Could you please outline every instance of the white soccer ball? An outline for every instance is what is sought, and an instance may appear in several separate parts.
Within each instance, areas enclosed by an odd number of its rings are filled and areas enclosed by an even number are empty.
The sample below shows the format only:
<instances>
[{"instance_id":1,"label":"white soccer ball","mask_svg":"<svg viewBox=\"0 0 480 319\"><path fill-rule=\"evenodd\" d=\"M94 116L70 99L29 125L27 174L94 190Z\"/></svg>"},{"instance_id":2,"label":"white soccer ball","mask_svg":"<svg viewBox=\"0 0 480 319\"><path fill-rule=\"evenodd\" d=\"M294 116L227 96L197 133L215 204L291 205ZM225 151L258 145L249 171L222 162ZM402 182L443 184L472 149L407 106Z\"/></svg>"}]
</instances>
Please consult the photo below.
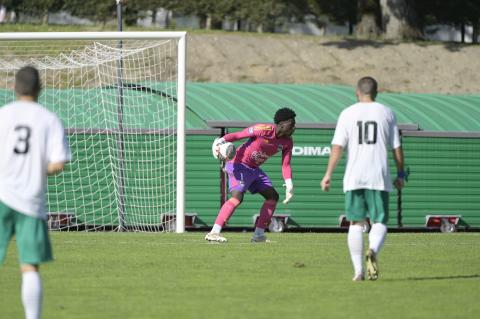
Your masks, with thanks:
<instances>
[{"instance_id":1,"label":"white soccer ball","mask_svg":"<svg viewBox=\"0 0 480 319\"><path fill-rule=\"evenodd\" d=\"M224 143L219 146L219 153L221 157L222 160L231 160L235 156L236 148L234 144L230 142L225 142L227 143Z\"/></svg>"}]
</instances>

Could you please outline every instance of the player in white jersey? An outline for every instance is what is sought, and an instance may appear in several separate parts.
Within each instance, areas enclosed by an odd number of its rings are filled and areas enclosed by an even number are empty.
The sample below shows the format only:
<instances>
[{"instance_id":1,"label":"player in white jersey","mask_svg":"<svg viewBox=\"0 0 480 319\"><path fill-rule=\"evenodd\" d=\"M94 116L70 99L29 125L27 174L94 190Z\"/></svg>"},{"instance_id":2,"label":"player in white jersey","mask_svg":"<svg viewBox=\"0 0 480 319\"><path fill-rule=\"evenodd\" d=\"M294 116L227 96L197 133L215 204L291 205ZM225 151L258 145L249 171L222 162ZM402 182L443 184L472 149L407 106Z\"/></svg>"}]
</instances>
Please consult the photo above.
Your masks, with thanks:
<instances>
[{"instance_id":1,"label":"player in white jersey","mask_svg":"<svg viewBox=\"0 0 480 319\"><path fill-rule=\"evenodd\" d=\"M41 314L43 289L39 272L39 264L52 260L51 248L46 221L45 204L47 181L47 175L51 175L61 172L64 168L64 164L72 158L66 138L63 125L56 115L37 103L41 88L41 82L38 70L31 66L27 66L20 69L15 75L15 92L18 100L0 108L0 177L0 264L4 260L10 239L15 235L18 250L22 277L21 297L27 319L39 319Z\"/></svg>"},{"instance_id":2,"label":"player in white jersey","mask_svg":"<svg viewBox=\"0 0 480 319\"><path fill-rule=\"evenodd\" d=\"M336 166L342 155L344 149L347 153L347 163L343 183L343 189L345 193L345 206L347 219L350 223L348 234L348 245L355 273L352 280L357 281L364 280L363 259L363 230L368 216L372 224L369 236L369 248L366 254L367 274L369 280L376 280L378 276L377 256L386 238L388 217L388 193L393 189L388 164L388 151L392 150L397 169L397 177L393 184L400 190L404 185L404 159L395 115L391 109L375 101L377 93L377 82L372 77L364 77L358 81L356 93L359 102L344 110L339 117L332 142L332 149L325 175L321 182L322 190L329 191L331 177Z\"/></svg>"}]
</instances>

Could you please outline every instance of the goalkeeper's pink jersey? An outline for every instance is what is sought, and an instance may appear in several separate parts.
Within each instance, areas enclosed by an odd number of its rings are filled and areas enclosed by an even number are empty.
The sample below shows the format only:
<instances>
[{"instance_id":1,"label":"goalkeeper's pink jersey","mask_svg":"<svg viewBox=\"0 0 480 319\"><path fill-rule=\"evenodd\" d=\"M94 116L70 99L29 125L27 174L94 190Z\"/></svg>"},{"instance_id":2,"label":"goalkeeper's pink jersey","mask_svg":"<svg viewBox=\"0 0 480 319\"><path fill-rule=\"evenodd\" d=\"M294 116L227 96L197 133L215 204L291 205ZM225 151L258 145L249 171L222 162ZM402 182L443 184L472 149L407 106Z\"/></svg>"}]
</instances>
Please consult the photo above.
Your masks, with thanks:
<instances>
[{"instance_id":1,"label":"goalkeeper's pink jersey","mask_svg":"<svg viewBox=\"0 0 480 319\"><path fill-rule=\"evenodd\" d=\"M223 138L230 143L245 138L250 138L237 149L236 154L232 161L235 163L241 163L252 168L256 168L263 164L267 159L282 150L282 173L284 180L292 177L291 167L290 163L292 155L293 142L291 137L286 137L276 138L276 126L272 124L257 124L238 132L226 134Z\"/></svg>"}]
</instances>

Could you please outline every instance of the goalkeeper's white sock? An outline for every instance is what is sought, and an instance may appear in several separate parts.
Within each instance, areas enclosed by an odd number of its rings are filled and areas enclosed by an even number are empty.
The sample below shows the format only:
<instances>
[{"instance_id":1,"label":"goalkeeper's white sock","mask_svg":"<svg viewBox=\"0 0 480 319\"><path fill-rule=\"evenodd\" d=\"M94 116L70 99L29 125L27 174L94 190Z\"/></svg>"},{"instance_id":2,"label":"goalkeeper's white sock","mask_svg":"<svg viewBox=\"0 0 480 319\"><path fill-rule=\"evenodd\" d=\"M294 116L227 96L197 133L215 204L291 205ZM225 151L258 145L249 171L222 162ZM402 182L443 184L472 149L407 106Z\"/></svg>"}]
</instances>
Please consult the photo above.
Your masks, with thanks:
<instances>
[{"instance_id":1,"label":"goalkeeper's white sock","mask_svg":"<svg viewBox=\"0 0 480 319\"><path fill-rule=\"evenodd\" d=\"M21 292L23 307L24 305L25 317L27 319L40 319L42 307L42 285L40 276L38 272L33 271L30 271L22 273L22 281Z\"/></svg>"},{"instance_id":2,"label":"goalkeeper's white sock","mask_svg":"<svg viewBox=\"0 0 480 319\"><path fill-rule=\"evenodd\" d=\"M354 269L355 275L363 274L363 226L359 225L350 225L348 235L348 245L352 262Z\"/></svg>"},{"instance_id":3,"label":"goalkeeper's white sock","mask_svg":"<svg viewBox=\"0 0 480 319\"><path fill-rule=\"evenodd\" d=\"M387 231L387 227L385 224L379 223L374 223L371 228L370 232L369 233L369 248L373 250L377 255L381 249L382 248L386 238Z\"/></svg>"},{"instance_id":4,"label":"goalkeeper's white sock","mask_svg":"<svg viewBox=\"0 0 480 319\"><path fill-rule=\"evenodd\" d=\"M214 224L214 226L212 228L211 233L220 233L222 229L222 226L218 225L219 224Z\"/></svg>"}]
</instances>

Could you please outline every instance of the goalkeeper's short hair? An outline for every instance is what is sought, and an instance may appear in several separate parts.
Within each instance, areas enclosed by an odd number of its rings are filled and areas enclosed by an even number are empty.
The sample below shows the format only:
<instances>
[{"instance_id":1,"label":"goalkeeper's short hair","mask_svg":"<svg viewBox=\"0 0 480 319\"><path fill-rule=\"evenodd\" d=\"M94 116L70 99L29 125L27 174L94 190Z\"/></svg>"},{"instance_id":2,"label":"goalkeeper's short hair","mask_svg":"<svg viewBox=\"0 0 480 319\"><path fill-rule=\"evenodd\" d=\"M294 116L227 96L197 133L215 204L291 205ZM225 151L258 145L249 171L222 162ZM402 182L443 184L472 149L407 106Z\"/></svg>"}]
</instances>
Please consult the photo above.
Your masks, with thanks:
<instances>
[{"instance_id":1,"label":"goalkeeper's short hair","mask_svg":"<svg viewBox=\"0 0 480 319\"><path fill-rule=\"evenodd\" d=\"M274 116L274 123L277 124L281 122L286 121L290 119L294 119L296 117L296 113L291 109L287 107L285 107L276 111L276 112Z\"/></svg>"}]
</instances>

